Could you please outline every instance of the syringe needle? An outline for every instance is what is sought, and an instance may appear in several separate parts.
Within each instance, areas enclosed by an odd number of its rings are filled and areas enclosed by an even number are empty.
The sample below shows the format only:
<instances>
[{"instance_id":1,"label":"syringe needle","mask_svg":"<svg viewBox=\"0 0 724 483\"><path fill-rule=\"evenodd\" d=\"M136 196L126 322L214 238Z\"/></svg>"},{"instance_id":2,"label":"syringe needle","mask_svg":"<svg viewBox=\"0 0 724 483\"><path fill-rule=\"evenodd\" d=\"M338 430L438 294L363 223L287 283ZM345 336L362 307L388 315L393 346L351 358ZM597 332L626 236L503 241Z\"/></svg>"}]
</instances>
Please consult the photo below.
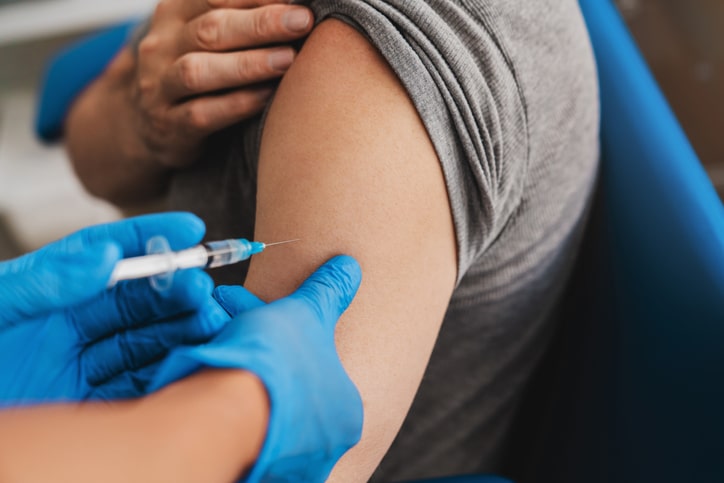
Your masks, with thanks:
<instances>
[{"instance_id":1,"label":"syringe needle","mask_svg":"<svg viewBox=\"0 0 724 483\"><path fill-rule=\"evenodd\" d=\"M266 248L279 245L291 243L299 241L301 241L301 239L292 239L294 240L289 240L280 242L270 243L264 243L264 247Z\"/></svg>"}]
</instances>

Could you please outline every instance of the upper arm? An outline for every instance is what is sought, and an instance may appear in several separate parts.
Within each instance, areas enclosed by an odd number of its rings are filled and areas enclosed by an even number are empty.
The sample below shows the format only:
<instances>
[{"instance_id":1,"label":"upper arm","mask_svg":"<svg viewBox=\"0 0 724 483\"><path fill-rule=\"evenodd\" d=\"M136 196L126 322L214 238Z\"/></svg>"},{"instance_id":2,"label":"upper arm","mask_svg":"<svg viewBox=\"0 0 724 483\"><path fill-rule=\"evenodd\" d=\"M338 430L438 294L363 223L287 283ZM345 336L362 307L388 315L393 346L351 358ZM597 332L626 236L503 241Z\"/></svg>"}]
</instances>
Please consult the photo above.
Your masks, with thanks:
<instances>
[{"instance_id":1,"label":"upper arm","mask_svg":"<svg viewBox=\"0 0 724 483\"><path fill-rule=\"evenodd\" d=\"M456 280L456 254L455 233L443 175L436 152L413 105L394 73L363 36L342 22L327 19L312 34L280 86L267 119L261 145L258 176L255 239L270 242L300 237L303 241L254 257L245 286L268 300L290 293L313 269L332 256L341 253L352 255L361 263L364 280L357 297L337 328L337 345L342 361L361 393L365 408L365 424L362 442L339 463L332 476L343 481L367 480L392 442L410 406L430 356Z\"/></svg>"}]
</instances>

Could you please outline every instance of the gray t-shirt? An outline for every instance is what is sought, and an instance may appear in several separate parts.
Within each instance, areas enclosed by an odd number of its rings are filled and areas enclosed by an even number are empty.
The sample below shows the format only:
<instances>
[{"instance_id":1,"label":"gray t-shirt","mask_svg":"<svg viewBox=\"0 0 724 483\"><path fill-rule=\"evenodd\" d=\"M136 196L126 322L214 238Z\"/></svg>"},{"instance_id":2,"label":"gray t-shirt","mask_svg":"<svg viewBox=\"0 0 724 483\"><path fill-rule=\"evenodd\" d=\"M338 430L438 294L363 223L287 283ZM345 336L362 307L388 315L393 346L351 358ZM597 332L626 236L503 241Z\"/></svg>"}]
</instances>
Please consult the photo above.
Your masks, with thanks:
<instances>
[{"instance_id":1,"label":"gray t-shirt","mask_svg":"<svg viewBox=\"0 0 724 483\"><path fill-rule=\"evenodd\" d=\"M574 259L596 176L598 155L598 100L595 68L587 35L576 0L307 0L320 21L328 17L340 18L363 33L393 67L419 112L442 164L456 229L459 279L430 362L405 424L372 480L389 481L446 475L496 471L521 392L544 350L554 326L553 313ZM171 191L172 207L196 212L208 222L208 238L253 237L257 164L262 117L239 125L213 137L201 163L174 178ZM217 276L223 282L241 282L245 274L236 269Z\"/></svg>"}]
</instances>

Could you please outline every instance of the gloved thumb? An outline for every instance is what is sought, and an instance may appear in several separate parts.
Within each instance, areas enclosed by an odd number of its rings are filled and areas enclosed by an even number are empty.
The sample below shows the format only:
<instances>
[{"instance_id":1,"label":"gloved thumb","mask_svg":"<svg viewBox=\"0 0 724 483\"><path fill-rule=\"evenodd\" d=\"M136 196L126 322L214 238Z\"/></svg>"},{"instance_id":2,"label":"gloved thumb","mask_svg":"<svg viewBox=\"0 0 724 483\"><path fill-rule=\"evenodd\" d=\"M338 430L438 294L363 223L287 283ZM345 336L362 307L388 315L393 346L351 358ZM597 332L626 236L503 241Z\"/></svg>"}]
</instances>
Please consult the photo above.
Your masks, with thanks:
<instances>
[{"instance_id":1,"label":"gloved thumb","mask_svg":"<svg viewBox=\"0 0 724 483\"><path fill-rule=\"evenodd\" d=\"M263 301L261 300L252 293L243 287L239 286L219 286L213 291L213 296L222 308L233 318L245 311L265 305Z\"/></svg>"},{"instance_id":2,"label":"gloved thumb","mask_svg":"<svg viewBox=\"0 0 724 483\"><path fill-rule=\"evenodd\" d=\"M329 328L334 328L338 320L351 303L356 294L362 279L361 269L357 261L352 257L343 255L331 259L314 272L289 298L301 300L310 305L317 313L322 323Z\"/></svg>"},{"instance_id":3,"label":"gloved thumb","mask_svg":"<svg viewBox=\"0 0 724 483\"><path fill-rule=\"evenodd\" d=\"M106 242L82 246L71 246L59 244L29 255L18 260L18 267L3 271L0 277L0 327L42 315L50 311L69 308L86 301L101 293L105 288L115 264L121 257L121 249L116 243Z\"/></svg>"}]
</instances>

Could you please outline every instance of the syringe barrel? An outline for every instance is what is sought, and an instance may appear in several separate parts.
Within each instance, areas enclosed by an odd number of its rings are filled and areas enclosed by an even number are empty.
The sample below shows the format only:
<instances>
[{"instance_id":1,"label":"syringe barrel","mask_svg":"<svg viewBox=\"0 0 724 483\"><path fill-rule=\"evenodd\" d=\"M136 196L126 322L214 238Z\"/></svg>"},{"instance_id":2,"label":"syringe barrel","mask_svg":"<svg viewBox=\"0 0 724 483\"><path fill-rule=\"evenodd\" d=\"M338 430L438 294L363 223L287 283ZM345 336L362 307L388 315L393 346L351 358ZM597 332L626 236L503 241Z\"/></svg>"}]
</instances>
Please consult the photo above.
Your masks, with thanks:
<instances>
[{"instance_id":1,"label":"syringe barrel","mask_svg":"<svg viewBox=\"0 0 724 483\"><path fill-rule=\"evenodd\" d=\"M176 252L159 253L121 260L117 263L110 280L108 286L112 288L118 281L158 276L170 274L178 270L193 268L213 268L232 264L249 258L254 255L263 251L265 247L264 243L250 241L243 239L229 239L207 243Z\"/></svg>"},{"instance_id":2,"label":"syringe barrel","mask_svg":"<svg viewBox=\"0 0 724 483\"><path fill-rule=\"evenodd\" d=\"M264 249L264 244L257 242L251 242L245 239L229 239L205 243L204 245L207 249L208 261L207 268L213 268L233 264L248 259L253 255L259 253Z\"/></svg>"},{"instance_id":3,"label":"syringe barrel","mask_svg":"<svg viewBox=\"0 0 724 483\"><path fill-rule=\"evenodd\" d=\"M119 261L116 265L109 281L108 286L113 286L119 281L135 279L148 277L173 270L173 259L166 254L158 254L126 259Z\"/></svg>"},{"instance_id":4,"label":"syringe barrel","mask_svg":"<svg viewBox=\"0 0 724 483\"><path fill-rule=\"evenodd\" d=\"M202 246L199 246L177 252L159 253L120 260L115 267L108 285L109 287L114 286L118 281L137 279L151 277L175 272L175 270L199 267L204 267L207 262L207 250Z\"/></svg>"}]
</instances>

